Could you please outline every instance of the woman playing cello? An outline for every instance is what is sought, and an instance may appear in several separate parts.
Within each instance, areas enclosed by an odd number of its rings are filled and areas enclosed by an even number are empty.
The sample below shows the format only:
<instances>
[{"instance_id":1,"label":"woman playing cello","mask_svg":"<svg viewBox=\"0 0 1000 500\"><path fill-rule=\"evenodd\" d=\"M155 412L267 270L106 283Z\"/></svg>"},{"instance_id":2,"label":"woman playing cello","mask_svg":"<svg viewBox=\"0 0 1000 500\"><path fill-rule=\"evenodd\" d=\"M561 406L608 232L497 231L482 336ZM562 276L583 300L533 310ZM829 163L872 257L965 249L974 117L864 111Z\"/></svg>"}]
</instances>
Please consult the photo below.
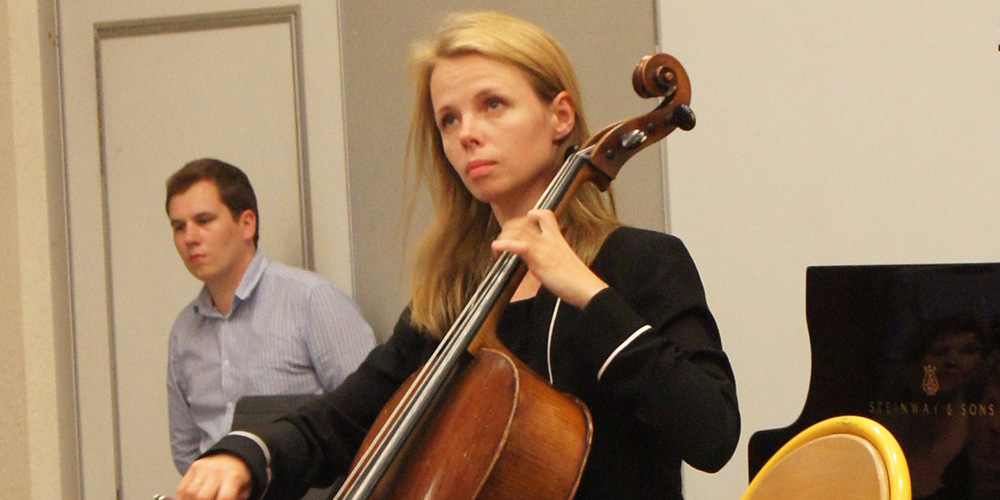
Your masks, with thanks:
<instances>
[{"instance_id":1,"label":"woman playing cello","mask_svg":"<svg viewBox=\"0 0 1000 500\"><path fill-rule=\"evenodd\" d=\"M411 300L387 342L375 348L358 370L327 398L265 427L228 435L193 465L177 487L177 500L204 499L284 498L296 490L329 483L346 472L379 412L405 380L427 360L500 251L518 255L528 268L497 324L496 335L506 348L560 391L582 399L592 414L592 445L576 493L576 499L681 499L681 460L700 470L717 471L728 461L738 442L740 423L734 378L696 268L684 245L674 236L623 226L607 199L592 183L580 187L559 214L533 208L563 160L567 149L588 139L576 80L565 54L551 36L533 24L494 12L451 15L433 39L415 48L410 61L416 80L416 102L410 130L410 149L420 178L428 182L437 215L416 256Z\"/></svg>"}]
</instances>

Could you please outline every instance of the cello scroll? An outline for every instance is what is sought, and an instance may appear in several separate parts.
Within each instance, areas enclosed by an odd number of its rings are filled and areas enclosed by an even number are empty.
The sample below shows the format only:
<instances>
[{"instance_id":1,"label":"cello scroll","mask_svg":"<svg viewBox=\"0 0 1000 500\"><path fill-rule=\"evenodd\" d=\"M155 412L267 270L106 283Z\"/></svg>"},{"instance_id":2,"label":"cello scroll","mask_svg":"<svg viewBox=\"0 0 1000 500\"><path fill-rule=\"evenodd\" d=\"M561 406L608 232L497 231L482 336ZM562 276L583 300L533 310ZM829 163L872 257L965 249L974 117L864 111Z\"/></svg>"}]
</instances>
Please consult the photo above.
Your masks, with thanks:
<instances>
[{"instance_id":1,"label":"cello scroll","mask_svg":"<svg viewBox=\"0 0 1000 500\"><path fill-rule=\"evenodd\" d=\"M690 107L691 87L686 71L676 59L668 54L659 53L643 57L634 70L632 80L633 88L638 95L645 98L662 97L660 104L649 113L612 124L591 137L585 146L594 146L589 161L606 178L594 180L603 190L629 159L641 150L658 141L676 129L689 130L695 126L695 116Z\"/></svg>"}]
</instances>

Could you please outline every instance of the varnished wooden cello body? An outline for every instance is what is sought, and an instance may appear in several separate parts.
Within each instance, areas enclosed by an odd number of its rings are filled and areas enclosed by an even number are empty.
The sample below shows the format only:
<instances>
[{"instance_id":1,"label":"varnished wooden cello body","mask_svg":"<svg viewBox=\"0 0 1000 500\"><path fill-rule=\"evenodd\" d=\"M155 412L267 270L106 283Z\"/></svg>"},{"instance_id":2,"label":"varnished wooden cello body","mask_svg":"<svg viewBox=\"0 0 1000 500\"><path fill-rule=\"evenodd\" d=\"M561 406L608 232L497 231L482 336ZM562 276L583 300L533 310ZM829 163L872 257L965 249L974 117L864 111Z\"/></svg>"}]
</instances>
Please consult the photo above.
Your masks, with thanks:
<instances>
[{"instance_id":1,"label":"varnished wooden cello body","mask_svg":"<svg viewBox=\"0 0 1000 500\"><path fill-rule=\"evenodd\" d=\"M429 361L400 388L373 425L336 499L341 500L384 499L567 499L573 497L585 465L592 433L589 411L581 401L557 391L507 351L496 338L496 323L526 270L516 255L505 253L500 255ZM644 57L633 73L633 88L642 97L663 97L659 105L650 113L609 125L569 156L534 208L559 210L581 184L591 181L604 190L629 158L679 128L687 130L694 126L694 116L690 109L690 85L686 74L676 59L663 53Z\"/></svg>"}]
</instances>

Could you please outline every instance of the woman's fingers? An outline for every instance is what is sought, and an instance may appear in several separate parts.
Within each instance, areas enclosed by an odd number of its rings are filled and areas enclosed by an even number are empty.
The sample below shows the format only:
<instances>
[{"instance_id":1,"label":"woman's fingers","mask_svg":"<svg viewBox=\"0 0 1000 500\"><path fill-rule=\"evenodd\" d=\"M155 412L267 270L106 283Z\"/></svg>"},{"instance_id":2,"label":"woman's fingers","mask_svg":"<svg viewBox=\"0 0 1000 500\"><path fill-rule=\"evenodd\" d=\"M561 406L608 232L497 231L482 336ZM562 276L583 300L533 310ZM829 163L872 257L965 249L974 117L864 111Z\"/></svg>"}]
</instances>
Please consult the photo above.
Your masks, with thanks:
<instances>
[{"instance_id":1,"label":"woman's fingers","mask_svg":"<svg viewBox=\"0 0 1000 500\"><path fill-rule=\"evenodd\" d=\"M218 500L226 499L245 500L249 498L250 494L250 489L249 485L240 486L235 482L227 482L222 484L218 492Z\"/></svg>"},{"instance_id":2,"label":"woman's fingers","mask_svg":"<svg viewBox=\"0 0 1000 500\"><path fill-rule=\"evenodd\" d=\"M543 210L533 209L528 212L527 218L537 224L541 233L544 234L554 233L561 236L561 231L554 213L550 210Z\"/></svg>"},{"instance_id":3,"label":"woman's fingers","mask_svg":"<svg viewBox=\"0 0 1000 500\"><path fill-rule=\"evenodd\" d=\"M510 220L505 223L500 234L491 247L494 252L508 251L521 257L533 275L548 289L567 302L581 308L599 291L608 285L593 273L570 246L562 234L557 219L551 210L530 210L525 217Z\"/></svg>"}]
</instances>

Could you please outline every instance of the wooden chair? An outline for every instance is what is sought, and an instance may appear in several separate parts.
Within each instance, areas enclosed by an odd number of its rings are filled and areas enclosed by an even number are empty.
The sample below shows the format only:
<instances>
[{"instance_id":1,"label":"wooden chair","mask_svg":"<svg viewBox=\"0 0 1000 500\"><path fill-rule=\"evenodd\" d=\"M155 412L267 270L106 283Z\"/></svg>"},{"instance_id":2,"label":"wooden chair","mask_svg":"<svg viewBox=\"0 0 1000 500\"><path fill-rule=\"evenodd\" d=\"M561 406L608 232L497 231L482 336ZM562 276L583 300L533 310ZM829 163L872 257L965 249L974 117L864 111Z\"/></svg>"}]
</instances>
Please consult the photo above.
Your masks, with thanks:
<instances>
[{"instance_id":1,"label":"wooden chair","mask_svg":"<svg viewBox=\"0 0 1000 500\"><path fill-rule=\"evenodd\" d=\"M909 471L902 451L891 433L875 421L857 416L841 416L822 421L804 430L779 449L765 464L751 482L741 500L911 500Z\"/></svg>"}]
</instances>

